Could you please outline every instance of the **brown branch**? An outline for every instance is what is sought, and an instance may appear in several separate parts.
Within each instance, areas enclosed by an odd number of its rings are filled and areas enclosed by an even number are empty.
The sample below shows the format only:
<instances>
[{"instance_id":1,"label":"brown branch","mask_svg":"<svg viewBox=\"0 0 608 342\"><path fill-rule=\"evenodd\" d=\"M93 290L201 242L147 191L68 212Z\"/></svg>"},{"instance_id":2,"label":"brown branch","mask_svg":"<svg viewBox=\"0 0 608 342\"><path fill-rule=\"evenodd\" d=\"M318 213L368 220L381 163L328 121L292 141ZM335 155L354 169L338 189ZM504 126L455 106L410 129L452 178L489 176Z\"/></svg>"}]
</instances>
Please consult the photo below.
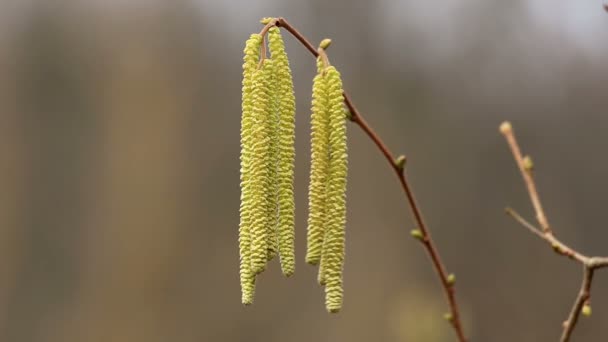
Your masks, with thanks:
<instances>
[{"instance_id":1,"label":"brown branch","mask_svg":"<svg viewBox=\"0 0 608 342\"><path fill-rule=\"evenodd\" d=\"M574 330L574 328L578 321L579 313L583 310L584 304L589 305L590 293L592 281L594 273L594 269L584 266L583 269L583 278L580 290L576 299L570 312L567 320L563 322L563 326L564 330L560 341L569 341Z\"/></svg>"},{"instance_id":2,"label":"brown branch","mask_svg":"<svg viewBox=\"0 0 608 342\"><path fill-rule=\"evenodd\" d=\"M537 228L512 209L507 208L506 213L531 232L549 244L555 252L579 263L583 266L583 277L582 284L576 299L567 319L563 324L563 331L560 341L565 342L569 341L580 316L581 313L585 313L584 307L587 306L587 315L590 315L590 306L591 286L594 273L597 269L608 267L608 257L590 257L578 252L564 243L556 237L550 228L542 207L540 200L532 174L532 163L530 157L523 157L513 131L511 124L505 121L500 127L500 131L505 137L508 143L525 182L541 229Z\"/></svg>"},{"instance_id":3,"label":"brown branch","mask_svg":"<svg viewBox=\"0 0 608 342\"><path fill-rule=\"evenodd\" d=\"M529 156L523 157L513 134L508 134L509 131L512 132L512 130L509 123L505 123L504 126L501 126L501 131L507 131L507 133L503 132L507 140L528 189L530 198L536 213L536 217L542 229L543 233L550 233L551 231L548 221L544 212L532 174L532 163Z\"/></svg>"},{"instance_id":4,"label":"brown branch","mask_svg":"<svg viewBox=\"0 0 608 342\"><path fill-rule=\"evenodd\" d=\"M467 342L461 321L459 309L455 297L454 276L448 273L441 259L438 251L432 239L428 228L422 217L421 211L416 201L406 176L404 168L404 158L402 157L396 159L381 139L365 120L353 103L349 95L344 91L344 101L350 112L350 120L359 126L374 143L382 153L394 171L400 182L401 186L418 227L418 237L428 254L439 277L449 305L450 311L445 317L451 324L457 336L459 342ZM275 25L283 28L296 38L313 56L318 57L319 55L313 44L283 18L276 18L276 23L271 22L267 25Z\"/></svg>"}]
</instances>

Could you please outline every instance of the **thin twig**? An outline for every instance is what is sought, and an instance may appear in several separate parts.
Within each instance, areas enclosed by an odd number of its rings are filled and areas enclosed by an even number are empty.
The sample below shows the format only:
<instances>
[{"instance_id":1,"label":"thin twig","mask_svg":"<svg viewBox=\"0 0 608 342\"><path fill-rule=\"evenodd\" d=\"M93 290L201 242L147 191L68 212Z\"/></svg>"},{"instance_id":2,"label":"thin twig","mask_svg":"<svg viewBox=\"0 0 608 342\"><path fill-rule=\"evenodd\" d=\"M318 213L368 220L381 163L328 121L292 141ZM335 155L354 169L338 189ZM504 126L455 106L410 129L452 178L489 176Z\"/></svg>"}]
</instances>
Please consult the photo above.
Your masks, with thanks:
<instances>
[{"instance_id":1,"label":"thin twig","mask_svg":"<svg viewBox=\"0 0 608 342\"><path fill-rule=\"evenodd\" d=\"M519 223L526 228L532 233L536 235L545 241L545 237L543 233L536 227L531 223L524 219L522 216L512 209L507 207L505 210L506 213Z\"/></svg>"},{"instance_id":2,"label":"thin twig","mask_svg":"<svg viewBox=\"0 0 608 342\"><path fill-rule=\"evenodd\" d=\"M542 229L543 233L550 233L551 229L543 209L533 177L532 170L531 160L529 156L523 157L513 134L503 132L506 138L527 186L530 198L536 213L536 217ZM501 129L512 132L511 126L504 125Z\"/></svg>"},{"instance_id":3,"label":"thin twig","mask_svg":"<svg viewBox=\"0 0 608 342\"><path fill-rule=\"evenodd\" d=\"M583 269L583 277L582 284L576 299L570 312L567 320L563 323L564 327L564 330L560 341L569 341L574 330L574 328L578 321L579 315L583 308L585 304L589 305L590 293L592 281L594 273L594 269L584 266Z\"/></svg>"},{"instance_id":4,"label":"thin twig","mask_svg":"<svg viewBox=\"0 0 608 342\"><path fill-rule=\"evenodd\" d=\"M418 228L421 234L420 240L428 254L439 277L449 305L450 311L446 316L453 328L457 336L459 342L467 342L461 321L459 309L455 297L454 277L449 275L441 259L438 251L432 239L428 228L422 217L421 211L416 201L406 176L402 162L395 158L388 148L366 121L358 110L354 105L348 93L344 92L344 102L350 112L350 120L359 126L375 144L385 157L398 177L402 188L404 192ZM318 57L319 55L313 44L283 18L276 18L276 26L284 28L300 42L313 56Z\"/></svg>"},{"instance_id":5,"label":"thin twig","mask_svg":"<svg viewBox=\"0 0 608 342\"><path fill-rule=\"evenodd\" d=\"M581 264L583 268L583 278L581 287L567 319L563 324L563 331L560 341L565 342L569 341L576 325L585 305L590 305L591 286L594 273L597 269L608 267L608 257L590 257L578 252L564 243L556 237L549 227L548 222L544 213L532 174L532 165L530 157L523 157L513 131L511 124L505 121L500 127L500 131L505 137L509 145L526 185L541 228L539 229L529 222L516 212L508 207L506 213L531 232L545 241L552 247L555 252Z\"/></svg>"}]
</instances>

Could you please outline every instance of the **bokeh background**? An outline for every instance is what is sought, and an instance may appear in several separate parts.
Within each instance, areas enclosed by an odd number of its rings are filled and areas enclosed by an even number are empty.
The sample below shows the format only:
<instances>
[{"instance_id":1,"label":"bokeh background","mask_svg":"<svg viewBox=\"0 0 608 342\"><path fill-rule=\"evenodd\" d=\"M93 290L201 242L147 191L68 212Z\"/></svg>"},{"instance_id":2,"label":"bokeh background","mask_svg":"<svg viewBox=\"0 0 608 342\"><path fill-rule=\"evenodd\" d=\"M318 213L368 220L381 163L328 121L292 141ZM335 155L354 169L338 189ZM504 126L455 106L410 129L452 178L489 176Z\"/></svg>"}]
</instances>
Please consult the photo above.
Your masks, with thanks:
<instances>
[{"instance_id":1,"label":"bokeh background","mask_svg":"<svg viewBox=\"0 0 608 342\"><path fill-rule=\"evenodd\" d=\"M314 59L293 39L286 37L297 93L297 272L291 279L282 278L276 260L259 280L255 305L241 307L238 277L239 135L242 48L248 35L261 29L260 17L284 16L314 42L331 36L330 59L340 70L357 106L395 152L408 155L408 172L423 211L449 270L457 275L458 298L471 341L556 341L580 284L580 266L555 255L549 248L503 214L507 204L534 219L525 188L497 125L511 119L525 151L533 156L537 167L538 183L548 216L559 236L586 254L608 255L608 232L606 228L608 93L608 17L599 1L532 0L378 1L251 1L3 0L0 4L0 342L315 341L454 341L451 329L442 317L447 305L425 252L407 233L414 225L395 178L381 155L356 126L349 125L350 164L344 310L338 315L327 315L314 268L304 264L308 169L310 87L315 68ZM593 286L593 317L580 320L575 341L605 341L608 335L608 272L598 272Z\"/></svg>"}]
</instances>

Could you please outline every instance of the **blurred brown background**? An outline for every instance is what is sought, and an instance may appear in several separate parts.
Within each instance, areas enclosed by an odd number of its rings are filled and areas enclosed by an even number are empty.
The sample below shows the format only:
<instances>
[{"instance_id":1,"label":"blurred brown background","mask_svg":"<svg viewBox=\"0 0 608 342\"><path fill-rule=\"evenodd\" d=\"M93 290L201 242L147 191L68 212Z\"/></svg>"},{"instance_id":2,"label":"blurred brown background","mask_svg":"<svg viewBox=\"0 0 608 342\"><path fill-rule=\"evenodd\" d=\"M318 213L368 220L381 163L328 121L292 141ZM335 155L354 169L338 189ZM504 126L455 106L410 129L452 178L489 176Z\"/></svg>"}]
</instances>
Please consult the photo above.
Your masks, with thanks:
<instances>
[{"instance_id":1,"label":"blurred brown background","mask_svg":"<svg viewBox=\"0 0 608 342\"><path fill-rule=\"evenodd\" d=\"M330 36L334 43L329 51L358 107L396 153L407 153L409 175L437 243L450 270L457 275L458 295L471 341L556 341L580 283L580 266L554 255L546 246L504 215L503 206L510 205L532 219L533 215L525 189L507 147L497 129L502 120L512 120L525 151L534 157L540 190L550 220L561 238L588 254L608 254L608 234L606 227L608 92L608 18L599 1L530 0L380 1L159 1L97 0L88 1L4 0L0 3L0 342L103 341L454 341L452 332L442 318L446 306L435 275L421 247L408 236L413 223L394 176L377 150L355 126L350 126L350 166L344 311L338 315L325 314L322 290L315 284L315 269L304 264L310 93L315 61L292 38L285 38L293 69L297 98L297 274L284 280L275 262L259 280L255 305L245 308L240 305L237 245L241 50L249 34L262 28L257 22L263 16L284 16L315 42ZM592 318L580 320L575 341L604 341L608 335L608 272L598 272L594 285Z\"/></svg>"}]
</instances>

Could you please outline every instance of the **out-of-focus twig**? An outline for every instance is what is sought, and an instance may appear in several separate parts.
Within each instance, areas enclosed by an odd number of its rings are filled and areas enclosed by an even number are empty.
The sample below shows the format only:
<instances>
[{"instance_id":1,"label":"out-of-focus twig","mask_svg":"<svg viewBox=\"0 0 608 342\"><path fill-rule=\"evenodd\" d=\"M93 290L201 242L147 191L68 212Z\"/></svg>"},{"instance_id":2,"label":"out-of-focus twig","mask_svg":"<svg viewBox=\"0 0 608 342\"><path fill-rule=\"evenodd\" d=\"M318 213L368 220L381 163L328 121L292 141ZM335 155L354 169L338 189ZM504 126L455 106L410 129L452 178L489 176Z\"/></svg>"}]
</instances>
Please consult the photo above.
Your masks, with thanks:
<instances>
[{"instance_id":1,"label":"out-of-focus twig","mask_svg":"<svg viewBox=\"0 0 608 342\"><path fill-rule=\"evenodd\" d=\"M506 213L531 232L549 244L555 252L581 264L583 268L583 279L579 292L567 318L563 323L563 330L561 338L561 342L566 342L570 340L581 313L587 315L591 314L590 298L591 294L591 287L594 273L597 269L608 267L608 257L589 257L573 249L564 243L555 236L549 225L541 204L540 198L533 177L533 163L529 156L523 156L514 134L512 126L509 122L504 122L500 127L500 132L504 135L516 161L528 190L536 215L537 220L540 226L540 229L529 222L511 208L506 208Z\"/></svg>"}]
</instances>

